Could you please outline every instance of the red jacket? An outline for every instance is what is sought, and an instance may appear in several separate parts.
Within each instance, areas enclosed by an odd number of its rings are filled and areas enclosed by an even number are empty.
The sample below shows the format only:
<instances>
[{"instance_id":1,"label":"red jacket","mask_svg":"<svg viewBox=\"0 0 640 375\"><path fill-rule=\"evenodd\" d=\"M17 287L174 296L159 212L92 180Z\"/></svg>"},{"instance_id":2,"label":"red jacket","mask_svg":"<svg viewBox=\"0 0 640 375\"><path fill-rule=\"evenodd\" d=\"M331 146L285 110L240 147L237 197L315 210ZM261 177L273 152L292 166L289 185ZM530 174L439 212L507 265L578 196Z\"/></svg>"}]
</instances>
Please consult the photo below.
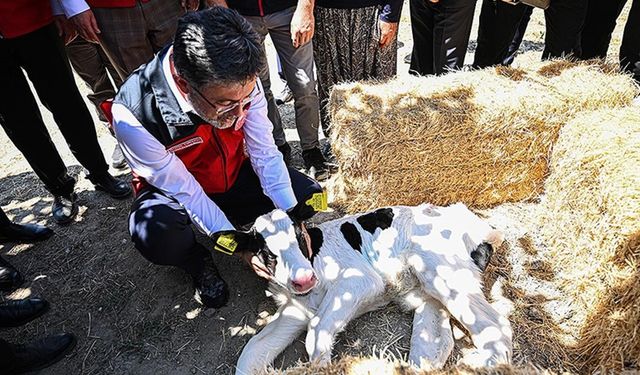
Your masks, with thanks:
<instances>
[{"instance_id":1,"label":"red jacket","mask_svg":"<svg viewBox=\"0 0 640 375\"><path fill-rule=\"evenodd\" d=\"M102 8L117 8L134 7L136 3L136 0L86 0L87 4L91 7ZM148 2L152 0L139 0L142 2Z\"/></svg>"},{"instance_id":2,"label":"red jacket","mask_svg":"<svg viewBox=\"0 0 640 375\"><path fill-rule=\"evenodd\" d=\"M47 25L52 22L52 12L49 0L0 0L0 34L4 38L15 38L30 33Z\"/></svg>"}]
</instances>

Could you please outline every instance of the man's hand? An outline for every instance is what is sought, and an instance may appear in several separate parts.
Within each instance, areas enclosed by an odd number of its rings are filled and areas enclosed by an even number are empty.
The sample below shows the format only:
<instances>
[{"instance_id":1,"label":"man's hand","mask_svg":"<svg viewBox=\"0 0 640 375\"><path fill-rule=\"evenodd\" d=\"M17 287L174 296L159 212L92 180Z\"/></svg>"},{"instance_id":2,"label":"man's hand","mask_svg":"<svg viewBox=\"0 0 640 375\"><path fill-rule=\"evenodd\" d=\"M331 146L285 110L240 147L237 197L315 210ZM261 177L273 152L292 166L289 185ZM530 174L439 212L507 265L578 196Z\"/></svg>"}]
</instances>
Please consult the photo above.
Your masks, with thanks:
<instances>
[{"instance_id":1,"label":"man's hand","mask_svg":"<svg viewBox=\"0 0 640 375\"><path fill-rule=\"evenodd\" d=\"M93 13L89 8L87 10L76 15L70 18L73 23L77 29L80 35L86 40L93 43L99 43L99 35L101 32L97 25L95 17Z\"/></svg>"},{"instance_id":2,"label":"man's hand","mask_svg":"<svg viewBox=\"0 0 640 375\"><path fill-rule=\"evenodd\" d=\"M260 277L268 280L272 277L270 272L267 267L260 258L260 257L254 254L247 252L242 252L241 256L244 262L249 265L256 274Z\"/></svg>"},{"instance_id":3,"label":"man's hand","mask_svg":"<svg viewBox=\"0 0 640 375\"><path fill-rule=\"evenodd\" d=\"M290 29L293 46L297 48L306 44L311 41L314 34L314 25L313 4L311 3L301 5L300 2L294 13L290 25Z\"/></svg>"},{"instance_id":4,"label":"man's hand","mask_svg":"<svg viewBox=\"0 0 640 375\"><path fill-rule=\"evenodd\" d=\"M183 9L188 12L189 11L197 11L201 2L198 0L181 0L181 4Z\"/></svg>"},{"instance_id":5,"label":"man's hand","mask_svg":"<svg viewBox=\"0 0 640 375\"><path fill-rule=\"evenodd\" d=\"M378 25L380 33L380 38L379 42L380 48L384 48L391 44L395 38L398 30L398 23L392 23L384 21L379 19L378 21Z\"/></svg>"},{"instance_id":6,"label":"man's hand","mask_svg":"<svg viewBox=\"0 0 640 375\"><path fill-rule=\"evenodd\" d=\"M213 234L212 237L214 244L214 250L222 252L229 255L246 253L255 254L265 246L265 242L261 235L258 234L253 231L247 232L232 230L228 230L226 231L220 231Z\"/></svg>"},{"instance_id":7,"label":"man's hand","mask_svg":"<svg viewBox=\"0 0 640 375\"><path fill-rule=\"evenodd\" d=\"M63 39L65 45L66 45L73 41L78 34L76 30L72 24L68 21L64 15L54 15L54 23L58 31L58 35Z\"/></svg>"}]
</instances>

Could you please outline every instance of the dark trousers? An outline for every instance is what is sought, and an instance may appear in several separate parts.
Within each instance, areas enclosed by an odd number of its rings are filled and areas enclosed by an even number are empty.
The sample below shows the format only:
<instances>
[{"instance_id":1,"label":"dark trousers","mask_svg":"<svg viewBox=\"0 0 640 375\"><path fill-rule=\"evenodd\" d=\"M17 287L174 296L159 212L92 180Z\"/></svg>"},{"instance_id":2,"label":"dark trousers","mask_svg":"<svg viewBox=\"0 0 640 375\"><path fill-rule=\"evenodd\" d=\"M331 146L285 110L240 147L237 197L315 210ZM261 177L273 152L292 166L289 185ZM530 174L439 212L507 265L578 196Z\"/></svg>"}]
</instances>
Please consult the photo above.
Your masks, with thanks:
<instances>
[{"instance_id":1,"label":"dark trousers","mask_svg":"<svg viewBox=\"0 0 640 375\"><path fill-rule=\"evenodd\" d=\"M195 240L195 236L188 213L178 202L154 188L143 190L134 201L129 219L129 229L135 246L145 258L155 264L176 266L181 268L191 275L198 275L202 270L204 257L211 253ZM243 165L236 181L229 191L209 196L220 208L236 227L252 223L259 216L267 213L275 208L272 202L263 192L259 181L248 160ZM289 173L296 198L300 201L322 190L318 183L295 169L289 168Z\"/></svg>"},{"instance_id":2,"label":"dark trousers","mask_svg":"<svg viewBox=\"0 0 640 375\"><path fill-rule=\"evenodd\" d=\"M69 195L73 191L75 180L67 174L67 170L47 131L37 104L24 75L22 69L26 71L42 103L53 115L55 121L76 159L92 174L106 173L108 168L98 142L92 118L75 83L62 42L58 36L55 27L51 24L28 34L14 39L0 39L0 123L15 146L20 150L49 191L55 195Z\"/></svg>"},{"instance_id":3,"label":"dark trousers","mask_svg":"<svg viewBox=\"0 0 640 375\"><path fill-rule=\"evenodd\" d=\"M605 1L593 0L589 0L587 14L581 37L581 43L582 53L581 58L585 59L596 58L606 58L612 35L616 25L616 21L628 0L609 0ZM620 50L620 64L623 69L634 74L635 65L640 61L640 0L633 0L632 5L626 25ZM640 81L640 71L635 71L635 78Z\"/></svg>"},{"instance_id":4,"label":"dark trousers","mask_svg":"<svg viewBox=\"0 0 640 375\"><path fill-rule=\"evenodd\" d=\"M529 6L523 4L509 5L500 0L483 0L479 26L478 44L475 56L474 67L479 68L501 64L508 55L509 47L512 43L518 30L525 28L528 21L525 16L529 10ZM586 0L554 0L545 12L546 31L545 38L545 46L542 56L543 60L574 55L580 57L579 40L587 9Z\"/></svg>"},{"instance_id":5,"label":"dark trousers","mask_svg":"<svg viewBox=\"0 0 640 375\"><path fill-rule=\"evenodd\" d=\"M97 114L100 120L104 122L107 121L99 105L103 102L114 97L118 88L122 85L122 80L105 53L102 47L98 44L89 42L80 37L78 37L66 46L66 52L73 68L91 91L87 98L95 105Z\"/></svg>"},{"instance_id":6,"label":"dark trousers","mask_svg":"<svg viewBox=\"0 0 640 375\"><path fill-rule=\"evenodd\" d=\"M440 74L462 68L468 45L475 8L476 0L449 0L433 3L423 0L411 0L410 5L412 32L414 43L411 60L410 71L421 75Z\"/></svg>"},{"instance_id":7,"label":"dark trousers","mask_svg":"<svg viewBox=\"0 0 640 375\"><path fill-rule=\"evenodd\" d=\"M8 218L6 214L2 208L0 206L0 228L6 227L7 226L11 224L11 222Z\"/></svg>"},{"instance_id":8,"label":"dark trousers","mask_svg":"<svg viewBox=\"0 0 640 375\"><path fill-rule=\"evenodd\" d=\"M533 7L528 7L518 25L516 32L512 41L508 49L507 54L504 58L502 62L503 65L508 66L512 64L523 40L525 34L533 11Z\"/></svg>"}]
</instances>

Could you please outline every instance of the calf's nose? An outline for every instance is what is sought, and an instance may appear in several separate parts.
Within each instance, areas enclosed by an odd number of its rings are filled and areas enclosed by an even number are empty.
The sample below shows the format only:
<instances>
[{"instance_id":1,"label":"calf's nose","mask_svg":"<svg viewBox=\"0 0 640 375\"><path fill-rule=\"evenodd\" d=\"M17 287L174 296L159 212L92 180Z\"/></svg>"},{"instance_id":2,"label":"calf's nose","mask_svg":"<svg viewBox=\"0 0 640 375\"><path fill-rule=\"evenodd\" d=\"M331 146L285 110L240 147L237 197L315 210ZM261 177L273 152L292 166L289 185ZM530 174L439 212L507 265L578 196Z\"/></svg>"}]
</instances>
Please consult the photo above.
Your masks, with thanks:
<instances>
[{"instance_id":1,"label":"calf's nose","mask_svg":"<svg viewBox=\"0 0 640 375\"><path fill-rule=\"evenodd\" d=\"M317 279L314 273L310 272L311 273L306 273L292 280L292 285L296 292L304 293L310 290L315 287L317 283Z\"/></svg>"}]
</instances>

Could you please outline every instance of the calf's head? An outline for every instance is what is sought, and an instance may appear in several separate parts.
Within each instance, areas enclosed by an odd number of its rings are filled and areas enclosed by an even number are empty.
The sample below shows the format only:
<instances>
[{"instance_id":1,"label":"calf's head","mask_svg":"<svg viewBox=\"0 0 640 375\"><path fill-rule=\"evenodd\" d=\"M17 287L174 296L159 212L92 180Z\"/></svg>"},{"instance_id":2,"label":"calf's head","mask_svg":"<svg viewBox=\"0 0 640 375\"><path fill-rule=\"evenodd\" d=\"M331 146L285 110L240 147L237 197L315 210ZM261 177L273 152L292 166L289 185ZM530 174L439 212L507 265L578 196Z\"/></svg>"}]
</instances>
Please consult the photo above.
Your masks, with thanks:
<instances>
[{"instance_id":1,"label":"calf's head","mask_svg":"<svg viewBox=\"0 0 640 375\"><path fill-rule=\"evenodd\" d=\"M287 288L290 292L300 295L309 293L316 285L318 281L310 261L311 257L310 245L306 231L302 224L294 222L284 211L278 209L259 217L254 223L254 230L264 238L266 246L263 257L263 261L269 267L272 274L271 281Z\"/></svg>"}]
</instances>

